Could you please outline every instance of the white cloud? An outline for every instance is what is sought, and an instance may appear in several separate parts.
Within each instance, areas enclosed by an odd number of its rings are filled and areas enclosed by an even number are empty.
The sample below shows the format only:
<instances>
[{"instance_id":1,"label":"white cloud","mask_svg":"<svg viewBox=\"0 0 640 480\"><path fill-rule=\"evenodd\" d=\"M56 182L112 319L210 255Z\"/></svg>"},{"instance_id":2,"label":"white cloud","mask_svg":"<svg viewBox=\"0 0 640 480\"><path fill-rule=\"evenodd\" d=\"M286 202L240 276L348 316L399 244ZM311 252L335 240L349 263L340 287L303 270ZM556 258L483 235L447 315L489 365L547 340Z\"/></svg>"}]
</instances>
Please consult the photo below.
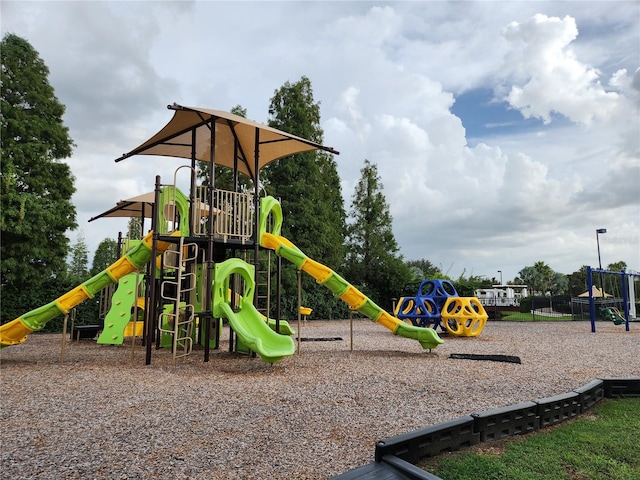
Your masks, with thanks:
<instances>
[{"instance_id":1,"label":"white cloud","mask_svg":"<svg viewBox=\"0 0 640 480\"><path fill-rule=\"evenodd\" d=\"M640 22L630 1L613 9L605 2L389 2L375 5L367 2L254 2L249 10L242 2L181 2L133 3L2 2L2 31L22 35L38 50L51 71L50 81L67 109L65 120L78 147L69 162L76 177L78 219L90 248L126 227L126 220L104 219L86 225L86 220L113 206L118 200L152 190L156 174L170 182L179 161L138 156L117 164L112 160L156 133L172 116L164 107L173 102L227 110L240 103L253 119L266 122L269 98L285 82L309 76L321 108L326 143L342 152L336 159L347 205L366 158L377 164L394 219L394 232L406 259L427 258L457 276L463 269L490 276L501 269L507 281L522 268L540 259L566 274L594 261L594 228L607 227L613 237L632 240L602 243L603 263L622 259L640 270L637 233L640 229L638 103L639 86L637 33ZM458 94L476 88L495 89L496 96L527 117L542 120L537 128L480 138L469 147L461 119L450 112ZM500 124L502 119L486 117L484 124Z\"/></svg>"},{"instance_id":2,"label":"white cloud","mask_svg":"<svg viewBox=\"0 0 640 480\"><path fill-rule=\"evenodd\" d=\"M574 18L566 16L562 19L538 14L524 23L512 22L503 31L504 36L510 43L512 50L506 55L505 66L512 75L516 84L512 85L506 99L511 106L521 111L525 118L536 117L549 124L553 112L566 116L574 122L589 125L596 118L608 118L616 108L619 98L618 93L605 91L599 80L601 74L597 69L584 64L579 61L569 46L578 36L578 30Z\"/></svg>"}]
</instances>

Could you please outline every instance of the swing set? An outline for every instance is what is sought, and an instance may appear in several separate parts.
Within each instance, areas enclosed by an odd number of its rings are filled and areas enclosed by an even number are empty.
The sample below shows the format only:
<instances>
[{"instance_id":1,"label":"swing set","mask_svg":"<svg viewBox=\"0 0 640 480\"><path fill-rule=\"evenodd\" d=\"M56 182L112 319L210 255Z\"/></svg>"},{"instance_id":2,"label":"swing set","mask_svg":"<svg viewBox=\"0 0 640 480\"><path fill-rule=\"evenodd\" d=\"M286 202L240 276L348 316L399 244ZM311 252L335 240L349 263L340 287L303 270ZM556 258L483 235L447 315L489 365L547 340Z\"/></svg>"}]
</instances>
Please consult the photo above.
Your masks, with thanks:
<instances>
[{"instance_id":1,"label":"swing set","mask_svg":"<svg viewBox=\"0 0 640 480\"><path fill-rule=\"evenodd\" d=\"M599 269L593 269L587 265L587 278L589 297L589 308L592 333L596 332L595 320L597 312L605 320L611 321L617 325L625 324L625 330L630 331L630 321L638 321L636 298L636 284L640 282L640 273L624 271L617 272ZM594 272L601 278L601 287L597 299L593 292L598 293L598 289L593 286L593 276ZM608 295L605 285L610 286ZM596 313L596 305L598 309Z\"/></svg>"}]
</instances>

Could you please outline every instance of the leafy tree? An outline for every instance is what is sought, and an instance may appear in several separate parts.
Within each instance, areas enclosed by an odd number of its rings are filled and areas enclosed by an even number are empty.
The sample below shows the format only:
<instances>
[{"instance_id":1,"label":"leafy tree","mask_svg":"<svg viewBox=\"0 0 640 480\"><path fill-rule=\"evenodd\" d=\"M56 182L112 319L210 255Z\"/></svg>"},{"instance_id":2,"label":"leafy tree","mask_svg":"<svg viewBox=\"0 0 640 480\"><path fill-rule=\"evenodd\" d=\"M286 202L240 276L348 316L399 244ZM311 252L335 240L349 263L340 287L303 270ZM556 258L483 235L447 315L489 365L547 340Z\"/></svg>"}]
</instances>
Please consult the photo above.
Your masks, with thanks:
<instances>
[{"instance_id":1,"label":"leafy tree","mask_svg":"<svg viewBox=\"0 0 640 480\"><path fill-rule=\"evenodd\" d=\"M568 280L566 275L556 272L543 261L538 261L532 266L525 267L518 273L518 277L514 281L517 283L522 283L528 285L532 294L538 292L544 295L548 293L561 294L568 292Z\"/></svg>"},{"instance_id":2,"label":"leafy tree","mask_svg":"<svg viewBox=\"0 0 640 480\"><path fill-rule=\"evenodd\" d=\"M2 263L3 309L6 305L7 293L32 289L65 270L65 260L69 251L69 241L64 232L76 227L76 211L70 199L75 190L73 177L67 164L59 161L72 155L73 142L62 120L65 108L58 100L48 80L49 71L42 59L27 41L13 34L7 34L2 41L0 140L1 170L0 220L2 241L1 248ZM28 309L37 306L29 302L21 306Z\"/></svg>"},{"instance_id":3,"label":"leafy tree","mask_svg":"<svg viewBox=\"0 0 640 480\"><path fill-rule=\"evenodd\" d=\"M587 273L587 266L583 265L577 271L567 275L568 286L568 290L571 296L577 296L587 291L588 290Z\"/></svg>"},{"instance_id":4,"label":"leafy tree","mask_svg":"<svg viewBox=\"0 0 640 480\"><path fill-rule=\"evenodd\" d=\"M618 261L610 264L605 268L608 270L614 272L620 272L627 269L627 265L626 262L622 261Z\"/></svg>"},{"instance_id":5,"label":"leafy tree","mask_svg":"<svg viewBox=\"0 0 640 480\"><path fill-rule=\"evenodd\" d=\"M435 266L432 262L427 259L421 259L419 260L411 260L406 262L406 266L409 268L410 276L410 280L406 286L405 296L412 292L417 292L417 291L422 280L429 279L448 279L448 277L441 272L439 267Z\"/></svg>"},{"instance_id":6,"label":"leafy tree","mask_svg":"<svg viewBox=\"0 0 640 480\"><path fill-rule=\"evenodd\" d=\"M116 261L118 257L117 250L117 241L107 238L105 238L98 246L94 254L92 265L90 273L92 276L98 274Z\"/></svg>"},{"instance_id":7,"label":"leafy tree","mask_svg":"<svg viewBox=\"0 0 640 480\"><path fill-rule=\"evenodd\" d=\"M392 217L382 191L383 187L375 164L365 159L365 165L361 171L361 177L354 192L350 217L354 221L348 225L346 269L350 278L361 287L364 292L383 308L391 308L391 299L404 295L412 279L411 271L398 253L399 249L392 230Z\"/></svg>"},{"instance_id":8,"label":"leafy tree","mask_svg":"<svg viewBox=\"0 0 640 480\"><path fill-rule=\"evenodd\" d=\"M297 245L309 256L335 269L340 267L344 260L345 213L337 167L332 156L324 151L313 151L290 156L272 163L263 170L263 179L268 193L280 199L284 217L283 234ZM270 126L322 145L324 132L320 126L320 105L314 101L311 81L304 76L294 84L287 82L274 93L269 105ZM327 318L325 311L329 304L335 304L329 291L319 291L310 277L304 276L303 290L315 292L307 306L313 308L320 318ZM282 296L297 296L297 277L294 269L283 269L282 282Z\"/></svg>"},{"instance_id":9,"label":"leafy tree","mask_svg":"<svg viewBox=\"0 0 640 480\"><path fill-rule=\"evenodd\" d=\"M492 282L484 277L475 275L471 275L468 277L464 277L464 270L457 280L453 281L456 290L461 297L476 297L475 291L480 288L489 288L492 286Z\"/></svg>"},{"instance_id":10,"label":"leafy tree","mask_svg":"<svg viewBox=\"0 0 640 480\"><path fill-rule=\"evenodd\" d=\"M554 271L553 279L550 288L550 292L555 295L560 295L565 294L569 292L568 285L568 276L564 274Z\"/></svg>"},{"instance_id":11,"label":"leafy tree","mask_svg":"<svg viewBox=\"0 0 640 480\"><path fill-rule=\"evenodd\" d=\"M442 273L439 268L427 259L422 259L418 260L411 260L406 262L407 266L412 269L415 273L423 279L436 279L441 277Z\"/></svg>"},{"instance_id":12,"label":"leafy tree","mask_svg":"<svg viewBox=\"0 0 640 480\"><path fill-rule=\"evenodd\" d=\"M568 275L567 278L568 285L567 286L568 292L573 296L577 296L587 291L588 291L587 272L587 266L583 264L580 269ZM606 270L617 272L621 271L627 267L626 262L620 261L607 265ZM597 288L601 288L601 281L605 278L597 274L592 274L592 282Z\"/></svg>"},{"instance_id":13,"label":"leafy tree","mask_svg":"<svg viewBox=\"0 0 640 480\"><path fill-rule=\"evenodd\" d=\"M19 317L23 314L35 308L49 303L77 285L70 285L66 280L66 275L60 275L59 278L49 277L39 284L37 288L15 289L9 290L8 286L3 286L2 291L2 308L0 311L2 323L6 323ZM60 315L46 324L43 330L45 332L56 332L61 331L64 316Z\"/></svg>"}]
</instances>

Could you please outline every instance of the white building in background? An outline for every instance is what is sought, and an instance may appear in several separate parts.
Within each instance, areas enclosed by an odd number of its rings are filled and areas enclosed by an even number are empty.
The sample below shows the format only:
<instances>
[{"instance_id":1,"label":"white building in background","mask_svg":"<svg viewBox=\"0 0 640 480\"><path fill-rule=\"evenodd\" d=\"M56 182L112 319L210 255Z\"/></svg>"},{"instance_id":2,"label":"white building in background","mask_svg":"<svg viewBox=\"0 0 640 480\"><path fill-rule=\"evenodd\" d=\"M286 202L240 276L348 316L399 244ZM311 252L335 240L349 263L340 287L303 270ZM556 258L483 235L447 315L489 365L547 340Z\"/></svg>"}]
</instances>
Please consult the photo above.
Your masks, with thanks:
<instances>
[{"instance_id":1,"label":"white building in background","mask_svg":"<svg viewBox=\"0 0 640 480\"><path fill-rule=\"evenodd\" d=\"M475 291L475 295L483 306L519 306L521 299L528 296L527 285L492 285L492 288L480 288Z\"/></svg>"}]
</instances>

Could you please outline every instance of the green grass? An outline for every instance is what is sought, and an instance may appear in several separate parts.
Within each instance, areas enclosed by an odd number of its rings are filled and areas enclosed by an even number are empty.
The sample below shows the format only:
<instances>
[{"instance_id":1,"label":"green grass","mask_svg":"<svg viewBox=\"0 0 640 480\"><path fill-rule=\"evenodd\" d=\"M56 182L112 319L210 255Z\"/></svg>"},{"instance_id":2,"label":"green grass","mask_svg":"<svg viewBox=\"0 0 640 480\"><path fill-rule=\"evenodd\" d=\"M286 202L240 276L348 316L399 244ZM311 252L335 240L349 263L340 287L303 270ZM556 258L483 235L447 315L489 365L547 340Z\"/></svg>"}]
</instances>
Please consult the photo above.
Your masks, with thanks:
<instances>
[{"instance_id":1,"label":"green grass","mask_svg":"<svg viewBox=\"0 0 640 480\"><path fill-rule=\"evenodd\" d=\"M545 316L537 313L534 315L530 313L510 312L501 312L501 320L504 321L525 322L544 321L553 321L558 322L569 321L573 320L571 316Z\"/></svg>"},{"instance_id":2,"label":"green grass","mask_svg":"<svg viewBox=\"0 0 640 480\"><path fill-rule=\"evenodd\" d=\"M640 479L640 398L632 398L601 403L589 412L575 420L521 437L512 437L506 441L482 443L476 448L430 459L426 463L417 465L445 480L596 480L604 479L627 480Z\"/></svg>"}]
</instances>

